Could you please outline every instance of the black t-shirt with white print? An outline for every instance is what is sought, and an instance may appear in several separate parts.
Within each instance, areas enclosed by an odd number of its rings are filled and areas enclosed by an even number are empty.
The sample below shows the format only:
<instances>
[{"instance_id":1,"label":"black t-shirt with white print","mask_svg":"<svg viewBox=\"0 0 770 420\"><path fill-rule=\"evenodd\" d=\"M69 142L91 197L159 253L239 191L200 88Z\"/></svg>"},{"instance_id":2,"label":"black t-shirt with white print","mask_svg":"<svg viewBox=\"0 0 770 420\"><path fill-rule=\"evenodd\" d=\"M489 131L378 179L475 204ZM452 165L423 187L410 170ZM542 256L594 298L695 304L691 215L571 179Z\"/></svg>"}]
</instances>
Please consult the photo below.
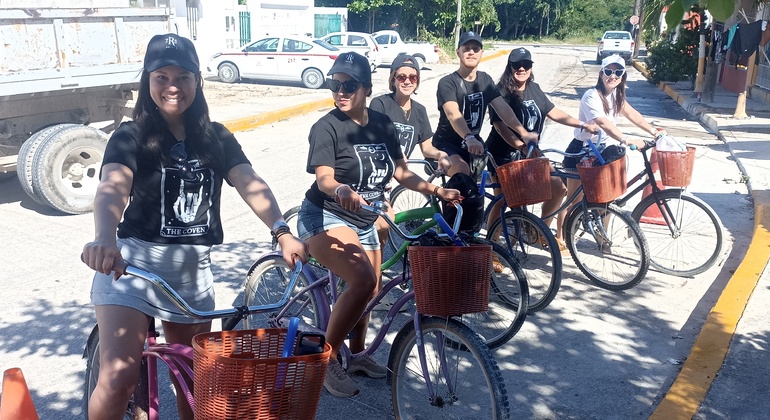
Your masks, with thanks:
<instances>
[{"instance_id":1,"label":"black t-shirt with white print","mask_svg":"<svg viewBox=\"0 0 770 420\"><path fill-rule=\"evenodd\" d=\"M135 122L125 122L112 134L105 151L103 164L118 163L127 167L134 173L130 200L119 225L117 235L121 238L133 237L153 243L209 245L222 244L223 234L220 217L220 197L223 180L228 171L239 164L250 163L233 135L222 124L214 123L214 130L224 152L223 173L218 173L214 169L202 166L191 146L186 143L186 151L193 176L182 177L180 171L182 167L179 163L162 164L156 159L150 159L143 153L140 129ZM172 144L176 141L170 131L166 142Z\"/></svg>"},{"instance_id":2,"label":"black t-shirt with white print","mask_svg":"<svg viewBox=\"0 0 770 420\"><path fill-rule=\"evenodd\" d=\"M392 120L397 132L402 150L405 157L409 158L417 146L433 136L433 132L430 125L426 108L421 104L412 99L411 102L411 107L406 116L396 101L394 92L371 99L369 109L385 114Z\"/></svg>"},{"instance_id":3,"label":"black t-shirt with white print","mask_svg":"<svg viewBox=\"0 0 770 420\"><path fill-rule=\"evenodd\" d=\"M350 186L369 203L384 199L384 189L395 172L395 161L403 158L403 153L399 145L394 125L386 115L372 110L368 110L368 122L366 126L360 126L341 111L335 108L314 124L309 135L310 144L306 171L312 174L319 165L334 168L336 181ZM352 212L344 209L335 201L335 197L327 195L318 188L317 182L313 182L305 197L312 203L337 215L360 228L369 227L378 217L370 212Z\"/></svg>"},{"instance_id":4,"label":"black t-shirt with white print","mask_svg":"<svg viewBox=\"0 0 770 420\"><path fill-rule=\"evenodd\" d=\"M547 114L555 107L536 82L528 82L524 91L521 103L517 106L512 93L504 96L504 98L511 107L516 116L528 132L533 132L541 135ZM508 144L494 128L490 134L486 142L488 150L493 156L507 156L516 151L516 149ZM502 120L492 108L490 111L490 123ZM519 133L513 131L517 138L520 138Z\"/></svg>"},{"instance_id":5,"label":"black t-shirt with white print","mask_svg":"<svg viewBox=\"0 0 770 420\"><path fill-rule=\"evenodd\" d=\"M476 78L473 82L466 82L456 71L441 78L438 85L437 96L438 108L440 115L438 126L433 137L433 145L447 144L459 146L463 142L462 133L456 133L444 111L443 105L448 102L453 101L457 103L471 132L476 135L480 133L486 110L489 104L500 95L492 78L485 72L477 71Z\"/></svg>"}]
</instances>

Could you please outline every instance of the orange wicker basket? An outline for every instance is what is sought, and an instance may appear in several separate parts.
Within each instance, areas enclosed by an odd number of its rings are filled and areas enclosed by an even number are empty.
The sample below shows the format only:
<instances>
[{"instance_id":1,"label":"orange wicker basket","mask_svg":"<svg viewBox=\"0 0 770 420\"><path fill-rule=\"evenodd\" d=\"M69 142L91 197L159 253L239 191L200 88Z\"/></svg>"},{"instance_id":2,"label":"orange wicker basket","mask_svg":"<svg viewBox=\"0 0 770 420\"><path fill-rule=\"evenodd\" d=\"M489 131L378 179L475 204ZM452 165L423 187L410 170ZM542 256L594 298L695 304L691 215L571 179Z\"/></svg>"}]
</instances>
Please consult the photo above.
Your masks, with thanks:
<instances>
[{"instance_id":1,"label":"orange wicker basket","mask_svg":"<svg viewBox=\"0 0 770 420\"><path fill-rule=\"evenodd\" d=\"M551 199L549 159L542 157L515 161L499 166L496 171L506 202L509 207L519 207L544 202Z\"/></svg>"},{"instance_id":2,"label":"orange wicker basket","mask_svg":"<svg viewBox=\"0 0 770 420\"><path fill-rule=\"evenodd\" d=\"M626 178L626 158L624 157L607 164L598 166L592 166L592 161L588 160L579 162L577 168L587 201L594 203L607 203L619 197L625 193L627 189Z\"/></svg>"},{"instance_id":3,"label":"orange wicker basket","mask_svg":"<svg viewBox=\"0 0 770 420\"><path fill-rule=\"evenodd\" d=\"M491 245L479 245L465 247L455 246L409 246L408 251L417 311L422 314L441 316L451 316L486 311L488 307L490 278L492 269Z\"/></svg>"},{"instance_id":4,"label":"orange wicker basket","mask_svg":"<svg viewBox=\"0 0 770 420\"><path fill-rule=\"evenodd\" d=\"M687 187L691 181L693 172L695 157L695 148L691 146L687 146L687 151L657 151L658 161L660 171L661 181L665 186L674 187Z\"/></svg>"},{"instance_id":5,"label":"orange wicker basket","mask_svg":"<svg viewBox=\"0 0 770 420\"><path fill-rule=\"evenodd\" d=\"M315 418L317 406L320 399L325 374L332 347L327 342L323 353L280 358L287 333L287 329L261 329L225 331L199 334L193 338L193 348L195 419L239 420L244 419L304 419Z\"/></svg>"}]
</instances>

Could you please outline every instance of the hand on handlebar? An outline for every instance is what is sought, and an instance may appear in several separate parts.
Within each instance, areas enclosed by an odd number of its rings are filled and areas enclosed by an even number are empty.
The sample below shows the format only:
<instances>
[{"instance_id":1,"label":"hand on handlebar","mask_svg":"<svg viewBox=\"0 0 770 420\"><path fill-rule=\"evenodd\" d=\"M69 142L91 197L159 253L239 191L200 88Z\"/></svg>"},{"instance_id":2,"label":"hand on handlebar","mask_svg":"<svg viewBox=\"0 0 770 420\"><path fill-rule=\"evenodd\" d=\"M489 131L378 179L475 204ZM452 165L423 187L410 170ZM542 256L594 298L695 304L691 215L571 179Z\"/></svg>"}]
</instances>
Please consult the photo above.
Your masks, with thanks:
<instances>
[{"instance_id":1,"label":"hand on handlebar","mask_svg":"<svg viewBox=\"0 0 770 420\"><path fill-rule=\"evenodd\" d=\"M582 127L582 129L587 131L591 133L592 134L596 134L599 132L600 128L597 124L591 123L584 123Z\"/></svg>"},{"instance_id":2,"label":"hand on handlebar","mask_svg":"<svg viewBox=\"0 0 770 420\"><path fill-rule=\"evenodd\" d=\"M447 153L441 151L437 160L438 166L438 170L440 173L444 173L444 174L448 172L452 165Z\"/></svg>"},{"instance_id":3,"label":"hand on handlebar","mask_svg":"<svg viewBox=\"0 0 770 420\"><path fill-rule=\"evenodd\" d=\"M539 142L539 138L537 133L535 132L527 132L526 134L521 136L522 141L526 144L533 142L537 144Z\"/></svg>"},{"instance_id":4,"label":"hand on handlebar","mask_svg":"<svg viewBox=\"0 0 770 420\"><path fill-rule=\"evenodd\" d=\"M484 144L476 138L467 137L464 142L466 148L469 153L473 155L484 155L485 151Z\"/></svg>"},{"instance_id":5,"label":"hand on handlebar","mask_svg":"<svg viewBox=\"0 0 770 420\"><path fill-rule=\"evenodd\" d=\"M335 198L335 201L339 203L341 207L347 210L352 211L357 211L362 207L360 206L368 203L354 190L350 186L346 186L339 189Z\"/></svg>"},{"instance_id":6,"label":"hand on handlebar","mask_svg":"<svg viewBox=\"0 0 770 420\"><path fill-rule=\"evenodd\" d=\"M441 187L442 188L438 188L437 193L438 197L445 201L450 202L460 202L463 198L459 190L454 189L450 189Z\"/></svg>"},{"instance_id":7,"label":"hand on handlebar","mask_svg":"<svg viewBox=\"0 0 770 420\"><path fill-rule=\"evenodd\" d=\"M290 234L283 234L277 240L280 247L283 258L292 270L295 268L297 259L303 263L307 263L309 254L308 246L305 242Z\"/></svg>"},{"instance_id":8,"label":"hand on handlebar","mask_svg":"<svg viewBox=\"0 0 770 420\"><path fill-rule=\"evenodd\" d=\"M96 240L86 244L83 249L81 256L82 261L93 270L103 274L110 274L112 271L115 281L121 276L122 271L117 270L113 271L113 267L119 267L124 265L123 259L117 246L114 241L110 242Z\"/></svg>"}]
</instances>

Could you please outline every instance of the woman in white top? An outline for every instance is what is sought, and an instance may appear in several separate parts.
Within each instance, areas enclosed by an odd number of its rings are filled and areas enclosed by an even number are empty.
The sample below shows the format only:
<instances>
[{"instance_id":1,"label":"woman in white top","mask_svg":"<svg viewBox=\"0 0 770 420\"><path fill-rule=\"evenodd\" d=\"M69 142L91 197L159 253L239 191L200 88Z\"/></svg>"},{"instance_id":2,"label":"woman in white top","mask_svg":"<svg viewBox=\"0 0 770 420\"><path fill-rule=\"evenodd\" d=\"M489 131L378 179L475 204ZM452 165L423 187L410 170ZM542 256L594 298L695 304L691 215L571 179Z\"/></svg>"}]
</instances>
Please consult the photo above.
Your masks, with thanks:
<instances>
[{"instance_id":1,"label":"woman in white top","mask_svg":"<svg viewBox=\"0 0 770 420\"><path fill-rule=\"evenodd\" d=\"M640 148L644 146L644 142L640 139L629 139L617 126L617 121L619 114L625 117L632 123L654 137L665 133L664 129L654 127L635 109L626 101L625 86L627 76L624 59L617 55L610 55L603 60L597 83L582 96L579 109L579 120L598 125L604 133L603 142L608 137L619 141L621 145L633 144ZM579 128L575 128L575 137L566 150L567 153L577 153L585 146L588 139L596 140L596 136ZM580 184L579 180L567 179L567 198L571 197ZM570 171L576 171L578 159L565 157L563 164L564 169ZM557 239L563 240L562 223L567 214L566 210L560 213L557 224Z\"/></svg>"}]
</instances>

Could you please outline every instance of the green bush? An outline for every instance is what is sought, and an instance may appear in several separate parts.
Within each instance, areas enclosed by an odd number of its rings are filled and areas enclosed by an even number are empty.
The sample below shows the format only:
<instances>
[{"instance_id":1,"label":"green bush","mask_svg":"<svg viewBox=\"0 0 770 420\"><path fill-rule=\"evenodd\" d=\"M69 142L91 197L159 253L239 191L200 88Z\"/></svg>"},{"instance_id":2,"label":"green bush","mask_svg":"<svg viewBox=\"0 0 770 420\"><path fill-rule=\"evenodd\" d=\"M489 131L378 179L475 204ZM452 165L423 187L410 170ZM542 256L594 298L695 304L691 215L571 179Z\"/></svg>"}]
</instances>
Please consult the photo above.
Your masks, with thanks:
<instances>
[{"instance_id":1,"label":"green bush","mask_svg":"<svg viewBox=\"0 0 770 420\"><path fill-rule=\"evenodd\" d=\"M646 61L646 66L650 73L649 83L657 84L663 81L676 82L684 80L690 80L694 86L698 62L698 30L687 29L680 25L680 31L676 41L672 42L666 37L658 41L653 42L648 51L648 57Z\"/></svg>"}]
</instances>

